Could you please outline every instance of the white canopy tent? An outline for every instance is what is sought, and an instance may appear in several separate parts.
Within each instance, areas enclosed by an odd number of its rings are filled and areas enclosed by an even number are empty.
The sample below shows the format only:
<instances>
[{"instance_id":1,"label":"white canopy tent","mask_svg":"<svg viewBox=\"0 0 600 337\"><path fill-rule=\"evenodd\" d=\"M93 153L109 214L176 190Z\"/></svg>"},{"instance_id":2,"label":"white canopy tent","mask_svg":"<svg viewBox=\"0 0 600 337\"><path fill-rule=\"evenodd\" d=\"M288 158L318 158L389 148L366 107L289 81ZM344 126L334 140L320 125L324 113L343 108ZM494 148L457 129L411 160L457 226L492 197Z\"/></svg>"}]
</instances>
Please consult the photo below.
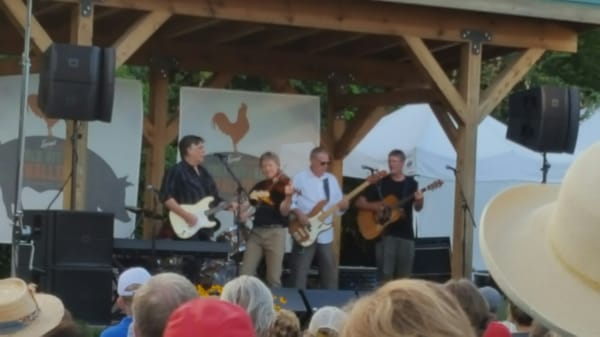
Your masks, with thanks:
<instances>
[{"instance_id":1,"label":"white canopy tent","mask_svg":"<svg viewBox=\"0 0 600 337\"><path fill-rule=\"evenodd\" d=\"M456 159L455 151L428 105L407 105L381 119L378 123L344 160L344 177L365 178L369 172L361 168L361 164L383 169L387 169L387 155L391 149L402 149L407 155L405 171L409 174L415 175L422 188L437 179L444 179L444 184L440 189L426 193L425 208L415 216L416 234L421 237L444 236L452 237L455 181L453 172L445 167L455 165ZM506 126L489 116L480 125L478 130L475 199L475 204L471 206L476 224L486 203L497 193L508 186L524 182L542 182L542 155L525 148L506 139ZM580 125L578 142L575 154L600 139L600 113ZM548 183L556 183L560 182L574 155L558 155L548 154L548 160L551 165L547 178ZM477 270L487 269L479 252L478 236L475 230L474 237L474 245L473 268Z\"/></svg>"}]
</instances>

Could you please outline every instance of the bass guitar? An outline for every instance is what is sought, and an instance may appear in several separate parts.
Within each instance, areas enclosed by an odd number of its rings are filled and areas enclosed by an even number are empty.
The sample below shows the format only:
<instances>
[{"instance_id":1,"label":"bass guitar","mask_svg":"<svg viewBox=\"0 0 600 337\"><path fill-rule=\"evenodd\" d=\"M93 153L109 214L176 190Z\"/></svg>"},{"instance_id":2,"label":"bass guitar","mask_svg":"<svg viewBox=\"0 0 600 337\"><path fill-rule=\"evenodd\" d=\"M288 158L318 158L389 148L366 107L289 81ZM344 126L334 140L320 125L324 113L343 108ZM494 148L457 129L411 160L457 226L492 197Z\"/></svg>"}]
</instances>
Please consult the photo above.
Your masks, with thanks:
<instances>
[{"instance_id":1,"label":"bass guitar","mask_svg":"<svg viewBox=\"0 0 600 337\"><path fill-rule=\"evenodd\" d=\"M376 212L367 210L359 210L357 219L359 231L364 239L371 240L380 236L383 231L389 224L397 221L405 215L403 207L415 197L412 195L408 196L400 200L394 195L388 195L383 200L384 206L382 210ZM443 185L443 181L438 179L421 190L423 192L437 189Z\"/></svg>"},{"instance_id":2,"label":"bass guitar","mask_svg":"<svg viewBox=\"0 0 600 337\"><path fill-rule=\"evenodd\" d=\"M216 221L209 218L218 212L226 209L230 206L230 202L222 202L214 208L210 208L210 204L214 199L214 197L210 196L202 199L195 204L191 205L184 204L180 206L186 211L193 214L197 217L197 221L192 227L180 216L174 212L169 212L169 218L175 235L182 239L188 239L197 233L201 228L211 228L216 225Z\"/></svg>"},{"instance_id":3,"label":"bass guitar","mask_svg":"<svg viewBox=\"0 0 600 337\"><path fill-rule=\"evenodd\" d=\"M303 247L307 247L313 244L320 233L331 228L332 224L324 221L339 210L339 203L332 206L323 212L323 209L327 203L327 200L322 200L314 206L312 210L307 214L308 220L308 224L302 224L297 219L291 220L288 230L294 240ZM387 175L387 171L378 171L369 176L365 181L345 196L340 203L351 199L370 185L375 183Z\"/></svg>"}]
</instances>

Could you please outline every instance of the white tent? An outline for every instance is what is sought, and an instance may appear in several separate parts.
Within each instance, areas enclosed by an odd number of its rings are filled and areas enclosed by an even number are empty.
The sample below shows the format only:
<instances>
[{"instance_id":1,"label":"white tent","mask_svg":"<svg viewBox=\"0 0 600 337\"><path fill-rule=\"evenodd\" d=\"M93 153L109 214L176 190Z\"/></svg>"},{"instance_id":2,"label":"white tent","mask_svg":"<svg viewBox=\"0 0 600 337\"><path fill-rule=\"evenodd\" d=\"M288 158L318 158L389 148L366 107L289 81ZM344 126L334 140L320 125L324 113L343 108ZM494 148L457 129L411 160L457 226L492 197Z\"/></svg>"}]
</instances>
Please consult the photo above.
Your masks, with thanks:
<instances>
[{"instance_id":1,"label":"white tent","mask_svg":"<svg viewBox=\"0 0 600 337\"><path fill-rule=\"evenodd\" d=\"M454 204L454 174L446 166L454 166L456 161L456 153L428 105L408 105L381 119L376 125L344 160L344 176L362 178L368 176L368 172L361 168L361 164L381 168L387 168L387 155L391 149L401 149L407 154L406 173L415 175L422 188L436 179L444 180L444 185L438 190L427 192L425 208L415 216L416 234L423 237L440 236L452 236ZM527 149L506 139L506 126L489 116L480 125L478 131L476 172L475 203L471 206L475 222L479 223L480 214L487 201L504 188L522 182L542 182L542 155ZM596 141L600 140L600 113L581 125L576 153ZM551 165L547 179L550 184L560 182L574 155L556 155L548 154L548 160ZM480 270L486 268L479 252L478 235L474 232L474 244L473 269Z\"/></svg>"}]
</instances>

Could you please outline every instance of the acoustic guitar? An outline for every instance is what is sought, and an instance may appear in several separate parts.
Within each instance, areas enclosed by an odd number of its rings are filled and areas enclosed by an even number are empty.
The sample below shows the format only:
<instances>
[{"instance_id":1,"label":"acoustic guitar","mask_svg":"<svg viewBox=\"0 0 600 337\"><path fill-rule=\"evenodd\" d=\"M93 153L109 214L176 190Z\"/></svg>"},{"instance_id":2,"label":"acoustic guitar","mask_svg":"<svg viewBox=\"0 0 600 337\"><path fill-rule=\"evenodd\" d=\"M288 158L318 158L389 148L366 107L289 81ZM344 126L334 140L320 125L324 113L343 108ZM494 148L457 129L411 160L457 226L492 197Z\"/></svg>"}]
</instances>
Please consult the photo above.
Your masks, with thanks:
<instances>
[{"instance_id":1,"label":"acoustic guitar","mask_svg":"<svg viewBox=\"0 0 600 337\"><path fill-rule=\"evenodd\" d=\"M379 237L384 230L389 224L397 221L405 216L403 206L414 198L414 195L408 196L399 200L395 195L388 195L383 200L384 206L382 210L376 212L367 210L359 210L357 219L359 231L364 239L371 240ZM420 190L423 192L433 190L443 186L443 181L438 179Z\"/></svg>"},{"instance_id":2,"label":"acoustic guitar","mask_svg":"<svg viewBox=\"0 0 600 337\"><path fill-rule=\"evenodd\" d=\"M324 206L327 204L327 200L322 200L314 206L312 210L307 215L309 222L308 224L301 224L297 219L291 220L288 230L294 240L303 247L307 247L314 243L319 234L327 229L331 228L332 224L325 222L326 219L339 210L339 203L332 206L328 209L323 211ZM364 182L344 197L340 203L344 201L348 201L354 197L368 186L375 183L387 175L387 171L378 171L369 176Z\"/></svg>"}]
</instances>

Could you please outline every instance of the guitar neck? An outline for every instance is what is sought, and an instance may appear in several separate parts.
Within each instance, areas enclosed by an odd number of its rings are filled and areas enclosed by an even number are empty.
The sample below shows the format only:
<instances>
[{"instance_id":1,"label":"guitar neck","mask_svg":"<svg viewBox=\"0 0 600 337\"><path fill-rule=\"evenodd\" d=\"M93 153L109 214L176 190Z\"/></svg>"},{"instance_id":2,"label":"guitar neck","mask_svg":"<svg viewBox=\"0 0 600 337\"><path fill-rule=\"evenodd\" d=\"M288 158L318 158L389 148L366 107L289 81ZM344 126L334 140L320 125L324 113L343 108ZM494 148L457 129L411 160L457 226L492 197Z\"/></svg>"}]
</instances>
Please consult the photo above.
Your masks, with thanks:
<instances>
[{"instance_id":1,"label":"guitar neck","mask_svg":"<svg viewBox=\"0 0 600 337\"><path fill-rule=\"evenodd\" d=\"M394 206L398 208L404 205L406 203L414 199L414 193L413 195L407 196L400 200ZM420 192L423 193L426 191L427 191L427 187L420 189Z\"/></svg>"},{"instance_id":2,"label":"guitar neck","mask_svg":"<svg viewBox=\"0 0 600 337\"><path fill-rule=\"evenodd\" d=\"M230 205L232 203L228 202L221 202L220 204L213 208L208 210L205 212L206 216L211 216L223 210L227 209Z\"/></svg>"},{"instance_id":3,"label":"guitar neck","mask_svg":"<svg viewBox=\"0 0 600 337\"><path fill-rule=\"evenodd\" d=\"M339 202L346 202L352 199L371 184L369 181L365 181L362 183L349 193L343 197L342 201ZM328 210L324 211L320 217L321 219L325 219L332 215L334 213L338 211L339 209L338 203L336 203L336 204L329 208Z\"/></svg>"}]
</instances>

